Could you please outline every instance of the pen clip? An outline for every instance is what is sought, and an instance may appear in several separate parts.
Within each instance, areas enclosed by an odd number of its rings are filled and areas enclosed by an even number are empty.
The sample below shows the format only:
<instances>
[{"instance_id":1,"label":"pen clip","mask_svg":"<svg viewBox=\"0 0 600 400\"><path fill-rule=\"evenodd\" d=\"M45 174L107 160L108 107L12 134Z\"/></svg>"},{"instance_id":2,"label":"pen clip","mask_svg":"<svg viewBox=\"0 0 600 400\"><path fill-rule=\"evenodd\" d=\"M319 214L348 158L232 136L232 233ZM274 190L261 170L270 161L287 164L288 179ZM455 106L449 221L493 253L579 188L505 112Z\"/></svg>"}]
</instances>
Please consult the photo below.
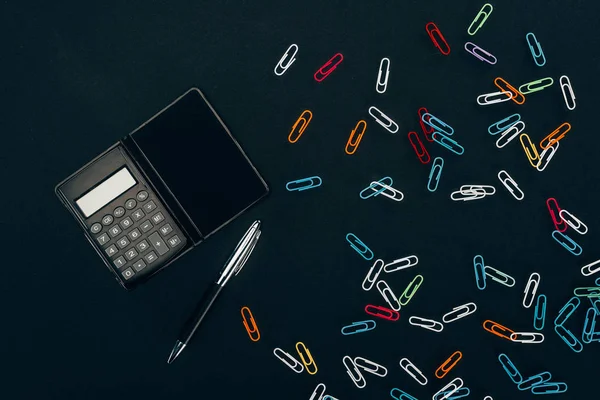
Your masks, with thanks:
<instances>
[{"instance_id":1,"label":"pen clip","mask_svg":"<svg viewBox=\"0 0 600 400\"><path fill-rule=\"evenodd\" d=\"M260 229L256 234L256 235L252 240L252 241L245 252L241 255L241 260L235 268L234 272L234 276L237 276L244 266L246 262L252 253L256 245L261 234L261 233Z\"/></svg>"}]
</instances>

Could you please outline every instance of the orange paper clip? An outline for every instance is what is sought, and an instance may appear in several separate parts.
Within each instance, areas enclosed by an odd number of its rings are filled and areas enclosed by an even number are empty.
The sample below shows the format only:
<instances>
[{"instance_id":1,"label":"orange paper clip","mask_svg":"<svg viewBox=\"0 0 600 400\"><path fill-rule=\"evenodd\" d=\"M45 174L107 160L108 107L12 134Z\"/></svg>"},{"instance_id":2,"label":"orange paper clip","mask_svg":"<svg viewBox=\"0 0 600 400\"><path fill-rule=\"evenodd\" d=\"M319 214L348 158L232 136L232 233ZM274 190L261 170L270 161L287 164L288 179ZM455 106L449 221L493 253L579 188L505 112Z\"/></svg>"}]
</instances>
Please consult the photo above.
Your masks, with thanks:
<instances>
[{"instance_id":1,"label":"orange paper clip","mask_svg":"<svg viewBox=\"0 0 600 400\"><path fill-rule=\"evenodd\" d=\"M460 351L456 351L435 371L435 376L440 379L444 378L447 374L462 358L462 354Z\"/></svg>"},{"instance_id":2,"label":"orange paper clip","mask_svg":"<svg viewBox=\"0 0 600 400\"><path fill-rule=\"evenodd\" d=\"M340 53L336 53L334 56L315 72L314 77L316 81L320 82L324 80L328 76L332 73L343 60L343 55Z\"/></svg>"},{"instance_id":3,"label":"orange paper clip","mask_svg":"<svg viewBox=\"0 0 600 400\"><path fill-rule=\"evenodd\" d=\"M501 77L497 77L494 81L494 83L498 88L504 92L511 93L512 95L512 100L517 104L522 105L525 101L525 96L514 87Z\"/></svg>"},{"instance_id":4,"label":"orange paper clip","mask_svg":"<svg viewBox=\"0 0 600 400\"><path fill-rule=\"evenodd\" d=\"M360 120L352 131L346 145L345 150L347 154L351 155L355 153L361 141L363 136L366 131L367 125L366 121ZM355 138L356 134L358 136Z\"/></svg>"},{"instance_id":5,"label":"orange paper clip","mask_svg":"<svg viewBox=\"0 0 600 400\"><path fill-rule=\"evenodd\" d=\"M243 323L246 330L251 340L255 342L260 340L260 333L257 326L254 318L249 308L245 306L241 308L241 314L243 319Z\"/></svg>"},{"instance_id":6,"label":"orange paper clip","mask_svg":"<svg viewBox=\"0 0 600 400\"><path fill-rule=\"evenodd\" d=\"M312 375L316 374L318 370L317 366L310 352L303 342L298 342L296 345L296 349L300 357L301 361L304 365L307 372ZM308 367L310 366L314 367L311 369ZM305 357L306 354L306 359Z\"/></svg>"},{"instance_id":7,"label":"orange paper clip","mask_svg":"<svg viewBox=\"0 0 600 400\"><path fill-rule=\"evenodd\" d=\"M430 38L434 44L436 48L438 48L441 53L446 56L450 54L451 49L448 43L435 23L429 22L426 26L426 30Z\"/></svg>"},{"instance_id":8,"label":"orange paper clip","mask_svg":"<svg viewBox=\"0 0 600 400\"><path fill-rule=\"evenodd\" d=\"M486 320L483 324L483 328L487 331L505 339L510 340L510 335L515 332L514 331L499 324L495 322L490 320Z\"/></svg>"},{"instance_id":9,"label":"orange paper clip","mask_svg":"<svg viewBox=\"0 0 600 400\"><path fill-rule=\"evenodd\" d=\"M563 139L566 134L571 130L571 125L566 122L562 124L555 130L543 139L540 143L541 149L546 149L550 147L562 139Z\"/></svg>"},{"instance_id":10,"label":"orange paper clip","mask_svg":"<svg viewBox=\"0 0 600 400\"><path fill-rule=\"evenodd\" d=\"M305 110L298 119L293 126L291 131L288 137L288 141L291 143L297 142L309 124L312 118L312 112L309 110ZM300 123L301 124L297 131L296 133L296 129Z\"/></svg>"}]
</instances>

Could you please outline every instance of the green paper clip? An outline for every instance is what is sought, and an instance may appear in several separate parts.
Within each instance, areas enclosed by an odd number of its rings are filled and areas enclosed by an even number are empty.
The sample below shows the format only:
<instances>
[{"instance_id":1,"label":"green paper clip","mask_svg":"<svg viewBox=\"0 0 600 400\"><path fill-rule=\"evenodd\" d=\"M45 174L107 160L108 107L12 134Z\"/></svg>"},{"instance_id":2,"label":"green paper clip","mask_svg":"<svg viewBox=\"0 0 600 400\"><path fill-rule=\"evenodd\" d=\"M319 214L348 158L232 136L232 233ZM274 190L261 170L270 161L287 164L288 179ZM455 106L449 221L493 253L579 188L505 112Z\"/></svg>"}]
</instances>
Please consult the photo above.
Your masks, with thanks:
<instances>
[{"instance_id":1,"label":"green paper clip","mask_svg":"<svg viewBox=\"0 0 600 400\"><path fill-rule=\"evenodd\" d=\"M547 77L524 84L519 87L519 91L523 94L527 94L535 92L540 91L554 84L553 78Z\"/></svg>"},{"instance_id":2,"label":"green paper clip","mask_svg":"<svg viewBox=\"0 0 600 400\"><path fill-rule=\"evenodd\" d=\"M468 34L472 36L476 34L478 30L482 27L491 14L493 10L493 6L489 3L485 3L472 22L467 30ZM478 24L475 28L474 26L477 22ZM480 17L483 17L479 23Z\"/></svg>"},{"instance_id":3,"label":"green paper clip","mask_svg":"<svg viewBox=\"0 0 600 400\"><path fill-rule=\"evenodd\" d=\"M409 284L406 288L402 294L399 299L399 303L404 306L410 301L417 291L421 285L423 283L424 279L422 275L417 275Z\"/></svg>"}]
</instances>

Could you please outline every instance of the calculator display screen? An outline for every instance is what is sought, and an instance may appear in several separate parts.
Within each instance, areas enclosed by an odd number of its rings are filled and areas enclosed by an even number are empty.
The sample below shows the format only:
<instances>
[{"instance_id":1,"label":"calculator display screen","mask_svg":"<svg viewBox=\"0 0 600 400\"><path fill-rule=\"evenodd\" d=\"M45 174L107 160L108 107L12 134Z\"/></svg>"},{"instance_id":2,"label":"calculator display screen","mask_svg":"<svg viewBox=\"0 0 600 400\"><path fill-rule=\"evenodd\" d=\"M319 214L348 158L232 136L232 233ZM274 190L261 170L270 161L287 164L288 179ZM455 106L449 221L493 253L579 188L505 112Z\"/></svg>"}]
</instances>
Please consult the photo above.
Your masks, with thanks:
<instances>
[{"instance_id":1,"label":"calculator display screen","mask_svg":"<svg viewBox=\"0 0 600 400\"><path fill-rule=\"evenodd\" d=\"M106 179L75 202L86 218L89 217L109 203L130 188L136 184L136 181L127 168L124 167Z\"/></svg>"}]
</instances>

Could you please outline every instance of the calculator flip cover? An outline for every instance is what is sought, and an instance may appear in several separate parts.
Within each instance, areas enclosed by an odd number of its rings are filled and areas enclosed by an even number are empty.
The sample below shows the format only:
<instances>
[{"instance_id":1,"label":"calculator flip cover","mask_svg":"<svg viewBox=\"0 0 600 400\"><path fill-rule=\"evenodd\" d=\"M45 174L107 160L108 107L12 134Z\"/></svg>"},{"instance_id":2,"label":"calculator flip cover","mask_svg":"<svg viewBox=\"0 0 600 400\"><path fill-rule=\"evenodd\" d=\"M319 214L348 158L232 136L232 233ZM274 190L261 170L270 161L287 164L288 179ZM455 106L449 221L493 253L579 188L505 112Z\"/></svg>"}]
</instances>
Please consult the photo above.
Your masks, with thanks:
<instances>
[{"instance_id":1,"label":"calculator flip cover","mask_svg":"<svg viewBox=\"0 0 600 400\"><path fill-rule=\"evenodd\" d=\"M153 117L57 186L55 192L84 230L86 237L122 286L128 290L145 281L232 220L268 193L267 185L201 92L194 87Z\"/></svg>"}]
</instances>

